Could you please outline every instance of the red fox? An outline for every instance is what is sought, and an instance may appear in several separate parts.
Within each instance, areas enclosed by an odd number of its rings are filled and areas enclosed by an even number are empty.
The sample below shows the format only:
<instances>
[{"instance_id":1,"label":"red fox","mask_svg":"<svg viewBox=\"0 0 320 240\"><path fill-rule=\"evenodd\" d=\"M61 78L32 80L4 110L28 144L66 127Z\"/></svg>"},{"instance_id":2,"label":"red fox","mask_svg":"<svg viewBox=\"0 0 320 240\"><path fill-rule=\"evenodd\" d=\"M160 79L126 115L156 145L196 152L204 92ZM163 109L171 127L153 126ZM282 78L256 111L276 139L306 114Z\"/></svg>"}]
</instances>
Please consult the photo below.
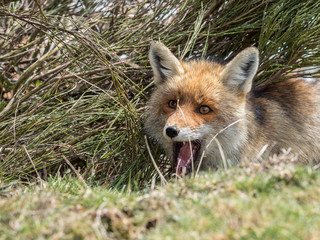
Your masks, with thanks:
<instances>
[{"instance_id":1,"label":"red fox","mask_svg":"<svg viewBox=\"0 0 320 240\"><path fill-rule=\"evenodd\" d=\"M244 160L249 161L256 159L262 149L266 146L274 145L270 151L276 154L282 149L291 148L293 152L298 154L300 162L316 163L320 161L320 94L319 87L303 80L291 79L269 85L262 90L256 91L252 89L252 81L257 71L259 62L259 51L254 47L246 48L225 65L204 60L181 61L164 45L160 42L151 42L149 57L154 75L155 89L147 106L145 127L146 133L158 141L172 159L176 172L180 175L185 175L196 169L204 169L215 168L222 164L222 158L228 159L229 163L234 164Z\"/></svg>"}]
</instances>

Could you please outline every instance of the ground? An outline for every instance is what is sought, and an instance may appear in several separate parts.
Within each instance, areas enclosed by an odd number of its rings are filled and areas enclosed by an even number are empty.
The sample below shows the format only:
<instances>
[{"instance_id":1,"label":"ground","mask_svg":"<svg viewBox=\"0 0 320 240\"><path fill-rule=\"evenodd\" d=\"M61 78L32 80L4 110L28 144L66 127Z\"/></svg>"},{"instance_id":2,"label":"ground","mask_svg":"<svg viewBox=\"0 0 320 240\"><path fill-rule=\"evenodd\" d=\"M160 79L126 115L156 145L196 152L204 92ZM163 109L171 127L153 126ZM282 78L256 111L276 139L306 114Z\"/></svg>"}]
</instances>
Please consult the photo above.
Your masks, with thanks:
<instances>
[{"instance_id":1,"label":"ground","mask_svg":"<svg viewBox=\"0 0 320 240\"><path fill-rule=\"evenodd\" d=\"M240 167L203 173L195 177L189 177L182 179L171 179L167 185L142 190L138 192L125 192L109 189L103 186L88 186L78 179L71 177L52 177L48 182L41 181L28 186L24 186L18 183L2 184L0 190L0 239L309 239L317 239L320 234L320 177L318 167L303 166L287 163L276 164L268 162L268 164L252 164Z\"/></svg>"}]
</instances>

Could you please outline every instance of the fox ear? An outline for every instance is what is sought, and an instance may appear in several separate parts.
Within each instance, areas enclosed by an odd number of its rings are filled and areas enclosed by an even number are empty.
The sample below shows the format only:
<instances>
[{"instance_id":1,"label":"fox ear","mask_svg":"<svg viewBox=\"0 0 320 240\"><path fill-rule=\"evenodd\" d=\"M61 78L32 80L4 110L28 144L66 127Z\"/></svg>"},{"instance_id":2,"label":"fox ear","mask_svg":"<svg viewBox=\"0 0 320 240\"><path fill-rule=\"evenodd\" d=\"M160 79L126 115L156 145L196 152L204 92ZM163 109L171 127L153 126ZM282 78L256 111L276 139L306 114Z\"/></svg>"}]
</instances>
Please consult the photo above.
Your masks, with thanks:
<instances>
[{"instance_id":1,"label":"fox ear","mask_svg":"<svg viewBox=\"0 0 320 240\"><path fill-rule=\"evenodd\" d=\"M173 77L174 75L183 73L184 71L182 66L180 62L166 46L160 42L154 41L153 41L150 48L149 55L150 64L151 64L153 70L155 82L156 85L164 82L169 78Z\"/></svg>"},{"instance_id":2,"label":"fox ear","mask_svg":"<svg viewBox=\"0 0 320 240\"><path fill-rule=\"evenodd\" d=\"M227 64L225 68L221 73L222 80L224 84L233 90L244 94L248 93L251 89L252 85L252 81L257 71L259 62L259 53L257 48L253 47L249 47L240 52L233 60Z\"/></svg>"}]
</instances>

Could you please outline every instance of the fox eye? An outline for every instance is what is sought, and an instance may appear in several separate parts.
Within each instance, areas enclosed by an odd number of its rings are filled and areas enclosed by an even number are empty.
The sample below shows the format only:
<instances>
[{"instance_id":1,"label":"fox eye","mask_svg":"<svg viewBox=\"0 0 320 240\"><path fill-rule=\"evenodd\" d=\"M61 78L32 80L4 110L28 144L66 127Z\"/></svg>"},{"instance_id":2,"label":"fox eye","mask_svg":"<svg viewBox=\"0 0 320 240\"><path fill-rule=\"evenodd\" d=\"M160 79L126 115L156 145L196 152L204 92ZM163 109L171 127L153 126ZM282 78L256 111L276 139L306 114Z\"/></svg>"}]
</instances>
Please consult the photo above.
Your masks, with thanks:
<instances>
[{"instance_id":1,"label":"fox eye","mask_svg":"<svg viewBox=\"0 0 320 240\"><path fill-rule=\"evenodd\" d=\"M176 108L177 104L178 103L174 100L169 100L168 103L168 107L174 109Z\"/></svg>"},{"instance_id":2,"label":"fox eye","mask_svg":"<svg viewBox=\"0 0 320 240\"><path fill-rule=\"evenodd\" d=\"M211 108L205 105L201 105L203 106L200 106L197 110L198 113L203 114L207 114L211 112L213 110Z\"/></svg>"}]
</instances>

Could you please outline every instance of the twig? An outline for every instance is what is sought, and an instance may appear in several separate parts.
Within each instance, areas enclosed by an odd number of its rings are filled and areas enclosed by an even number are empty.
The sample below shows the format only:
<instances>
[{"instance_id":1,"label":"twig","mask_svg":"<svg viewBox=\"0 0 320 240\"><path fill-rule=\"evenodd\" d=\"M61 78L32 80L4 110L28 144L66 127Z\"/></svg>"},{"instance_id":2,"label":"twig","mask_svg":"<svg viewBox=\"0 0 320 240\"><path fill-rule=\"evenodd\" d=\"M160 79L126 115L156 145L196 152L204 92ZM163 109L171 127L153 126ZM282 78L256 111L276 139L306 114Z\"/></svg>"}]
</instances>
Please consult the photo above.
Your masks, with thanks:
<instances>
[{"instance_id":1,"label":"twig","mask_svg":"<svg viewBox=\"0 0 320 240\"><path fill-rule=\"evenodd\" d=\"M18 101L15 112L13 124L13 130L14 140L14 144L16 144L16 121L19 104L19 101Z\"/></svg>"},{"instance_id":2,"label":"twig","mask_svg":"<svg viewBox=\"0 0 320 240\"><path fill-rule=\"evenodd\" d=\"M269 146L269 144L265 144L262 148L258 154L256 158L256 161L260 161L259 160L265 152Z\"/></svg>"},{"instance_id":3,"label":"twig","mask_svg":"<svg viewBox=\"0 0 320 240\"><path fill-rule=\"evenodd\" d=\"M15 101L17 98L17 94L13 95L11 99L4 109L0 112L0 118L6 114L11 108L15 102Z\"/></svg>"},{"instance_id":4,"label":"twig","mask_svg":"<svg viewBox=\"0 0 320 240\"><path fill-rule=\"evenodd\" d=\"M190 150L191 158L192 174L194 171L194 160L192 146L190 137L188 134L188 139ZM186 118L183 111L180 106L179 104L179 100L178 98L177 105L177 106L182 115L186 126L188 125L187 122ZM178 165L176 166L179 166L179 162Z\"/></svg>"},{"instance_id":5,"label":"twig","mask_svg":"<svg viewBox=\"0 0 320 240\"><path fill-rule=\"evenodd\" d=\"M43 78L55 73L60 71L67 67L72 63L70 62L66 62L68 63L65 63L55 68L50 70L43 74L38 75L32 79L34 80L32 81L35 81Z\"/></svg>"},{"instance_id":6,"label":"twig","mask_svg":"<svg viewBox=\"0 0 320 240\"><path fill-rule=\"evenodd\" d=\"M197 175L200 169L201 164L204 157L205 151L205 149L207 149L212 142L217 136L228 128L239 122L243 120L244 119L239 119L235 121L228 125L217 133L217 135L216 133L207 145L206 148L204 149L200 158L200 161L197 169L196 174Z\"/></svg>"},{"instance_id":7,"label":"twig","mask_svg":"<svg viewBox=\"0 0 320 240\"><path fill-rule=\"evenodd\" d=\"M147 139L147 137L145 134L144 137L147 149L150 156L153 164L156 170L160 177L161 181L162 184L165 185L167 184L167 182L163 175L159 169L152 155Z\"/></svg>"},{"instance_id":8,"label":"twig","mask_svg":"<svg viewBox=\"0 0 320 240\"><path fill-rule=\"evenodd\" d=\"M217 138L213 139L215 140L218 146L223 163L224 169L225 170L227 170L227 164L225 156L221 145Z\"/></svg>"},{"instance_id":9,"label":"twig","mask_svg":"<svg viewBox=\"0 0 320 240\"><path fill-rule=\"evenodd\" d=\"M26 152L29 159L37 175L37 176L40 181L42 180L35 166L33 161L28 152L24 144L23 147L25 151Z\"/></svg>"},{"instance_id":10,"label":"twig","mask_svg":"<svg viewBox=\"0 0 320 240\"><path fill-rule=\"evenodd\" d=\"M75 173L77 177L86 187L86 188L90 190L89 186L87 185L85 181L81 175L74 167L68 159L63 155L62 156L62 157L70 167Z\"/></svg>"}]
</instances>

